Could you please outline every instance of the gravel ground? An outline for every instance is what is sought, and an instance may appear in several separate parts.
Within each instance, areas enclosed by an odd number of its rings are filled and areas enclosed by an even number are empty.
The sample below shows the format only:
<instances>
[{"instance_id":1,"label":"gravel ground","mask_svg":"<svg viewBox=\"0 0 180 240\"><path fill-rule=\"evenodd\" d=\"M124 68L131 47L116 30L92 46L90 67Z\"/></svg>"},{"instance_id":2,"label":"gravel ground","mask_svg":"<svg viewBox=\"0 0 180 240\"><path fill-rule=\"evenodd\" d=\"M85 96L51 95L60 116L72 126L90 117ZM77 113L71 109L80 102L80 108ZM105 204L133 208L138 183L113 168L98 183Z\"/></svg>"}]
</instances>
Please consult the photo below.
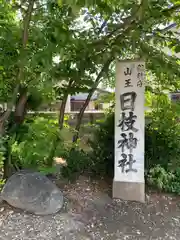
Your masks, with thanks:
<instances>
[{"instance_id":1,"label":"gravel ground","mask_svg":"<svg viewBox=\"0 0 180 240\"><path fill-rule=\"evenodd\" d=\"M61 212L53 216L35 216L12 208L4 204L0 205L0 240L60 240L58 239L71 240L75 239L82 240L121 240L125 239L144 240L152 240L169 239L180 240L180 211L179 207L180 199L178 198L157 194L150 194L148 197L148 202L145 204L141 204L133 202L118 201L112 200L109 196L110 187L102 181L91 181L81 176L80 179L74 184L67 184L67 185L56 183L64 190L65 200L64 207Z\"/></svg>"}]
</instances>

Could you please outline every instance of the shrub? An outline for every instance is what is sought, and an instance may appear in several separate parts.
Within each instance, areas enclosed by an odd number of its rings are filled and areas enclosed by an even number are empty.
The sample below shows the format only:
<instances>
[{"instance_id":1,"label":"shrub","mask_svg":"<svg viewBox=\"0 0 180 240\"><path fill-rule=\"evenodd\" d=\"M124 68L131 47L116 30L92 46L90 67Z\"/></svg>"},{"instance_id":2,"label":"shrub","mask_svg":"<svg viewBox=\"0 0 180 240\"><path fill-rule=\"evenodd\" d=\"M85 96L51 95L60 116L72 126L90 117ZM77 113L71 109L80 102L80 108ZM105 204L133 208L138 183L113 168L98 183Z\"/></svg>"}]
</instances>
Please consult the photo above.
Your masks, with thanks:
<instances>
[{"instance_id":1,"label":"shrub","mask_svg":"<svg viewBox=\"0 0 180 240\"><path fill-rule=\"evenodd\" d=\"M92 149L91 159L92 161L91 170L94 174L99 175L106 175L113 176L114 160L114 113L112 113L114 112L108 113L104 121L100 122L97 127L94 133L93 139L88 141Z\"/></svg>"},{"instance_id":2,"label":"shrub","mask_svg":"<svg viewBox=\"0 0 180 240\"><path fill-rule=\"evenodd\" d=\"M177 120L178 112L178 106L170 103L171 102L167 102L160 108L152 111L151 116L152 120L150 124L146 125L145 130L145 163L146 171L149 171L149 169L159 164L162 167L166 169L170 168L172 169L175 167L180 166L180 125ZM114 158L114 114L112 111L103 122L99 124L94 134L93 139L90 143L91 149L92 147L93 171L97 174L113 174Z\"/></svg>"},{"instance_id":3,"label":"shrub","mask_svg":"<svg viewBox=\"0 0 180 240\"><path fill-rule=\"evenodd\" d=\"M35 117L32 122L32 118L25 122L20 128L17 135L12 135L8 142L11 147L11 160L14 165L21 168L29 168L41 171L45 174L53 173L57 170L53 165L53 157L60 157L65 159L67 163L67 167L62 167L61 172L62 176L70 179L74 179L78 175L88 170L89 166L89 157L83 150L79 148L78 144L74 145L70 142L64 142L58 127L58 122L54 119L39 117ZM65 127L70 131L69 126L65 123Z\"/></svg>"},{"instance_id":4,"label":"shrub","mask_svg":"<svg viewBox=\"0 0 180 240\"><path fill-rule=\"evenodd\" d=\"M167 190L169 186L170 184L171 186L172 181L175 177L175 175L171 172L167 172L164 168L159 165L157 165L157 166L151 169L150 170L147 179L148 183L152 186L159 189L168 191Z\"/></svg>"},{"instance_id":5,"label":"shrub","mask_svg":"<svg viewBox=\"0 0 180 240\"><path fill-rule=\"evenodd\" d=\"M66 160L68 166L62 167L61 172L62 177L67 178L70 180L73 180L77 178L77 176L78 176L88 171L90 167L90 159L88 154L77 146L74 147L70 146L66 146L65 144L61 144L57 149L56 154L58 156L60 156Z\"/></svg>"},{"instance_id":6,"label":"shrub","mask_svg":"<svg viewBox=\"0 0 180 240\"><path fill-rule=\"evenodd\" d=\"M4 179L0 179L0 191L1 191L5 183L5 180Z\"/></svg>"},{"instance_id":7,"label":"shrub","mask_svg":"<svg viewBox=\"0 0 180 240\"><path fill-rule=\"evenodd\" d=\"M25 168L35 168L35 169L52 166L53 158L51 158L49 163L49 157L53 148L54 148L54 144L55 140L59 139L58 121L46 119L45 118L39 117L40 118L35 118L33 122L24 124L19 132L17 137L12 136L10 140L11 142L11 156L12 162L18 166ZM28 127L28 131L23 131L23 129L27 129Z\"/></svg>"},{"instance_id":8,"label":"shrub","mask_svg":"<svg viewBox=\"0 0 180 240\"><path fill-rule=\"evenodd\" d=\"M2 138L0 140L0 168L1 170L3 166L4 156L6 150L4 146L4 142L5 140L6 139Z\"/></svg>"},{"instance_id":9,"label":"shrub","mask_svg":"<svg viewBox=\"0 0 180 240\"><path fill-rule=\"evenodd\" d=\"M180 194L180 167L179 167L175 170L166 170L162 167L159 165L157 165L157 166L151 169L150 170L147 179L148 184L153 187L166 192Z\"/></svg>"},{"instance_id":10,"label":"shrub","mask_svg":"<svg viewBox=\"0 0 180 240\"><path fill-rule=\"evenodd\" d=\"M152 121L146 128L145 135L145 149L146 165L146 169L149 169L153 167L158 164L166 169L175 167L180 166L180 125L178 120L178 112L179 106L176 104L172 104L168 102L162 106L158 109L153 110L151 115Z\"/></svg>"}]
</instances>

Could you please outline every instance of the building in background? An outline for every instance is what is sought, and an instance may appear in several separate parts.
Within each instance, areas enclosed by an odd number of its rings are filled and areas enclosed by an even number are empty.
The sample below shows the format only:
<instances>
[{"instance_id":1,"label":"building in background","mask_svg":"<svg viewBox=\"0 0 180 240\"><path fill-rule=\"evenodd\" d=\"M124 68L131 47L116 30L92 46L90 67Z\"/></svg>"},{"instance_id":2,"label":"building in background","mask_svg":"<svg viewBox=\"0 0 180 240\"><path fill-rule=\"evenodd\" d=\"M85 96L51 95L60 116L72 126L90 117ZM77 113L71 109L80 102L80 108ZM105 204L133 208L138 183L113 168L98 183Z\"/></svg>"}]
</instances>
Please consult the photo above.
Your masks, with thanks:
<instances>
[{"instance_id":1,"label":"building in background","mask_svg":"<svg viewBox=\"0 0 180 240\"><path fill-rule=\"evenodd\" d=\"M102 111L108 108L112 105L111 101L107 102L103 99L113 94L109 91L104 89L100 89L98 88L94 93L86 109L86 111ZM66 113L75 112L79 112L86 100L88 96L88 93L78 93L78 94L70 96L70 94L68 97L65 110ZM52 112L59 111L61 103L60 99L56 101L48 104L44 104L39 107L38 111L48 111Z\"/></svg>"},{"instance_id":2,"label":"building in background","mask_svg":"<svg viewBox=\"0 0 180 240\"><path fill-rule=\"evenodd\" d=\"M94 93L86 109L86 111L101 111L106 109L110 107L111 106L111 102L107 103L104 102L103 99L106 96L110 95L112 93L104 89L100 89L98 88ZM79 111L82 107L86 100L88 96L88 93L81 93L71 96L70 101L71 111Z\"/></svg>"}]
</instances>

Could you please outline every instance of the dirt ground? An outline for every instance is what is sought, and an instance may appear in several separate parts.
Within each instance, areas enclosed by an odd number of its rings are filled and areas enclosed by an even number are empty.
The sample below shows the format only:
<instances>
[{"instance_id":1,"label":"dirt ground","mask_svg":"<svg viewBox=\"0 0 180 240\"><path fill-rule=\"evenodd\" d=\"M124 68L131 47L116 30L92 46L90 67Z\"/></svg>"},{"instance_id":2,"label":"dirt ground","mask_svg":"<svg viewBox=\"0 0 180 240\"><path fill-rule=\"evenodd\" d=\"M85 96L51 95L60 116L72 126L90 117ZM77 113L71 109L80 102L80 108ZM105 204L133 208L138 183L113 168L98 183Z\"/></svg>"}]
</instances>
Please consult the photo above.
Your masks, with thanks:
<instances>
[{"instance_id":1,"label":"dirt ground","mask_svg":"<svg viewBox=\"0 0 180 240\"><path fill-rule=\"evenodd\" d=\"M12 208L3 203L0 207L0 240L46 240L54 240L58 239L71 240L75 239L82 240L121 240L125 239L140 240L152 240L169 239L180 240L180 198L156 193L147 194L147 202L144 204L111 199L111 186L104 181L90 180L85 177L81 177L73 184L65 184L57 181L57 185L63 190L65 198L65 203L62 211L53 216L35 216Z\"/></svg>"}]
</instances>

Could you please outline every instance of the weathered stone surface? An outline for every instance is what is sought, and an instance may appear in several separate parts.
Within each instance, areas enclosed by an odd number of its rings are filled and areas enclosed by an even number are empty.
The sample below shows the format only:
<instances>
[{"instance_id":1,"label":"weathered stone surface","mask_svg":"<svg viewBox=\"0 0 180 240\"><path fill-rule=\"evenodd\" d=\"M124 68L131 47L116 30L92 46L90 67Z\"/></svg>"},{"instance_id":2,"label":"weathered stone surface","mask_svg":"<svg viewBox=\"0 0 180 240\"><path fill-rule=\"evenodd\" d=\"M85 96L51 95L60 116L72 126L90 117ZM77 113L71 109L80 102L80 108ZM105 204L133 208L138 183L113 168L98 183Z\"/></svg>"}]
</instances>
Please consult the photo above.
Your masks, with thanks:
<instances>
[{"instance_id":1,"label":"weathered stone surface","mask_svg":"<svg viewBox=\"0 0 180 240\"><path fill-rule=\"evenodd\" d=\"M44 215L53 214L57 212L62 208L63 204L63 195L57 186L53 183L45 176L40 173L27 170L21 170L10 177L6 183L1 193L1 198L12 206L38 215Z\"/></svg>"},{"instance_id":2,"label":"weathered stone surface","mask_svg":"<svg viewBox=\"0 0 180 240\"><path fill-rule=\"evenodd\" d=\"M118 199L128 200L132 201L136 201L144 203L145 201L145 185L144 183L134 182L123 182L115 181L114 179L113 184L113 198Z\"/></svg>"}]
</instances>

